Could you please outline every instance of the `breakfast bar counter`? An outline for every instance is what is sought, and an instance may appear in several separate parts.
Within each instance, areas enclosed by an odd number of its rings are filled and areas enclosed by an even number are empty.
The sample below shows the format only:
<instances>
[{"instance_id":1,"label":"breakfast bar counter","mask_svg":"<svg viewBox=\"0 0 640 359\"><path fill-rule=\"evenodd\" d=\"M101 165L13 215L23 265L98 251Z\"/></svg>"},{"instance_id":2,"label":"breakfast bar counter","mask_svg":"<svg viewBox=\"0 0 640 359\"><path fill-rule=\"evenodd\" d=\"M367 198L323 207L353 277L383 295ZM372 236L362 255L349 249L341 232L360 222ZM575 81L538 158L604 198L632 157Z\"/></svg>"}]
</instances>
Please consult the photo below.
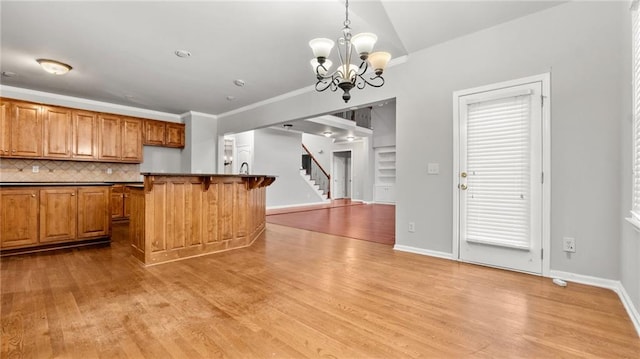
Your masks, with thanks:
<instances>
[{"instance_id":1,"label":"breakfast bar counter","mask_svg":"<svg viewBox=\"0 0 640 359\"><path fill-rule=\"evenodd\" d=\"M151 265L250 246L264 231L266 219L266 188L275 180L275 176L259 175L187 174L143 173L144 185L130 185L131 216L129 230L133 255L145 265Z\"/></svg>"}]
</instances>

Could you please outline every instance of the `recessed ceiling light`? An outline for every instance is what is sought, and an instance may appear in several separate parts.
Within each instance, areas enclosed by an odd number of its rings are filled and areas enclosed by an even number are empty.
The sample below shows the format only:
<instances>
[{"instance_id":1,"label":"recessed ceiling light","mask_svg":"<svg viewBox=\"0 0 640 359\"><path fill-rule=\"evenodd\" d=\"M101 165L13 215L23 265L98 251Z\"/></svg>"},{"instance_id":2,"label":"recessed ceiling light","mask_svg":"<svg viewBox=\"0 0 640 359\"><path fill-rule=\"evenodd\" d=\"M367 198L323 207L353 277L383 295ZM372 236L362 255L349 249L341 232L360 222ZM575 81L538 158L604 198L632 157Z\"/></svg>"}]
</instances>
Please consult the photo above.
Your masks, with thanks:
<instances>
[{"instance_id":1,"label":"recessed ceiling light","mask_svg":"<svg viewBox=\"0 0 640 359\"><path fill-rule=\"evenodd\" d=\"M192 55L191 52L190 52L186 50L177 50L174 52L176 56L183 58L187 58L191 56Z\"/></svg>"},{"instance_id":2,"label":"recessed ceiling light","mask_svg":"<svg viewBox=\"0 0 640 359\"><path fill-rule=\"evenodd\" d=\"M350 142L354 141L355 137L354 139L354 136L347 136L346 140Z\"/></svg>"},{"instance_id":3,"label":"recessed ceiling light","mask_svg":"<svg viewBox=\"0 0 640 359\"><path fill-rule=\"evenodd\" d=\"M234 101L236 99L235 96L232 96L230 95L225 98L229 101Z\"/></svg>"},{"instance_id":4,"label":"recessed ceiling light","mask_svg":"<svg viewBox=\"0 0 640 359\"><path fill-rule=\"evenodd\" d=\"M42 67L46 71L52 74L61 75L65 74L73 68L71 66L61 62L55 60L47 59L35 59Z\"/></svg>"},{"instance_id":5,"label":"recessed ceiling light","mask_svg":"<svg viewBox=\"0 0 640 359\"><path fill-rule=\"evenodd\" d=\"M236 79L235 81L234 79L234 84L239 87L243 87L245 85L245 81L240 79Z\"/></svg>"},{"instance_id":6,"label":"recessed ceiling light","mask_svg":"<svg viewBox=\"0 0 640 359\"><path fill-rule=\"evenodd\" d=\"M330 131L326 131L322 134L326 137L331 137L333 133Z\"/></svg>"},{"instance_id":7,"label":"recessed ceiling light","mask_svg":"<svg viewBox=\"0 0 640 359\"><path fill-rule=\"evenodd\" d=\"M9 71L3 71L2 74L2 76L7 77L13 77L17 75L16 73Z\"/></svg>"}]
</instances>

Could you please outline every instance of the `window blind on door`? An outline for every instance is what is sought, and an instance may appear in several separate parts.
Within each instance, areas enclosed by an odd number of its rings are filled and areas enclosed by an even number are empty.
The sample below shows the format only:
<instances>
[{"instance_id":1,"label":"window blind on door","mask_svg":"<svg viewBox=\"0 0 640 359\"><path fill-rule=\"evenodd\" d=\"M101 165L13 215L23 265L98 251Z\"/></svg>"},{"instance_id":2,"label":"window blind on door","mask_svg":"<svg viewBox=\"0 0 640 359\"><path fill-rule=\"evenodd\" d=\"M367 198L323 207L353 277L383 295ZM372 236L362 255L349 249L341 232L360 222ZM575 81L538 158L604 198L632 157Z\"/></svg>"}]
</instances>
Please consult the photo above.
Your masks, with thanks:
<instances>
[{"instance_id":1,"label":"window blind on door","mask_svg":"<svg viewBox=\"0 0 640 359\"><path fill-rule=\"evenodd\" d=\"M467 171L466 212L467 217L465 241L524 249L530 248L530 224L531 164L530 152L531 94L526 94L471 103L467 105L467 124L466 167Z\"/></svg>"},{"instance_id":2,"label":"window blind on door","mask_svg":"<svg viewBox=\"0 0 640 359\"><path fill-rule=\"evenodd\" d=\"M637 1L634 1L632 9L632 30L633 52L633 119L633 162L633 192L632 215L636 220L640 220L640 21L637 7L638 7Z\"/></svg>"}]
</instances>

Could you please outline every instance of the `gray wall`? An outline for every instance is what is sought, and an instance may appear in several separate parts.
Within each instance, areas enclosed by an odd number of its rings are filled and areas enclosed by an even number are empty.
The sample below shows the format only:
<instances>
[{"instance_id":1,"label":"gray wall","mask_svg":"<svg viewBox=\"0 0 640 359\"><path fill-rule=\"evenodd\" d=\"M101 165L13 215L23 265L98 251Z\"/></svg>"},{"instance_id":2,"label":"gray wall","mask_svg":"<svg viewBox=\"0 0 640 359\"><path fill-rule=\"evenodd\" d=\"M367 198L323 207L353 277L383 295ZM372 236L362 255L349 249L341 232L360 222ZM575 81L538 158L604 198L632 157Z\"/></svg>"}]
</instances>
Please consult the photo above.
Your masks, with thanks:
<instances>
[{"instance_id":1,"label":"gray wall","mask_svg":"<svg viewBox=\"0 0 640 359\"><path fill-rule=\"evenodd\" d=\"M610 279L620 279L621 218L619 185L621 168L620 149L622 114L621 99L630 79L622 77L629 44L623 43L623 25L629 10L624 2L571 2L412 54L406 62L388 69L385 87L354 92L350 107L396 97L397 145L397 225L396 242L401 245L448 253L452 253L452 95L454 91L549 72L551 76L551 170L551 269ZM337 94L308 92L220 119L220 132L232 132L330 112L344 107ZM578 251L570 258L561 250L561 238L566 235L575 236ZM441 175L426 176L426 160L440 163ZM409 221L416 221L416 233L408 233L405 229ZM637 281L637 271L632 280Z\"/></svg>"},{"instance_id":2,"label":"gray wall","mask_svg":"<svg viewBox=\"0 0 640 359\"><path fill-rule=\"evenodd\" d=\"M217 173L218 130L217 132L218 123L215 116L194 112L189 112L183 115L183 119L186 129L186 143L181 158L181 170L185 173Z\"/></svg>"},{"instance_id":3,"label":"gray wall","mask_svg":"<svg viewBox=\"0 0 640 359\"><path fill-rule=\"evenodd\" d=\"M150 146L143 146L143 158L144 162L140 165L140 172L150 172L173 173L179 173L182 171L181 164L182 151L181 149Z\"/></svg>"},{"instance_id":4,"label":"gray wall","mask_svg":"<svg viewBox=\"0 0 640 359\"><path fill-rule=\"evenodd\" d=\"M396 108L395 101L393 101L388 104L381 107L374 107L371 112L373 133L372 142L373 148L391 146L396 146Z\"/></svg>"},{"instance_id":5,"label":"gray wall","mask_svg":"<svg viewBox=\"0 0 640 359\"><path fill-rule=\"evenodd\" d=\"M309 150L324 169L329 173L332 171L331 166L331 155L332 151L333 143L332 139L324 136L302 133L302 142ZM301 153L305 152L301 147L300 149Z\"/></svg>"},{"instance_id":6,"label":"gray wall","mask_svg":"<svg viewBox=\"0 0 640 359\"><path fill-rule=\"evenodd\" d=\"M298 205L321 202L321 197L308 185L300 174L301 154L302 133L268 129L254 130L254 161L252 173L268 174L277 176L276 181L267 188L267 207L276 207L288 205Z\"/></svg>"}]
</instances>

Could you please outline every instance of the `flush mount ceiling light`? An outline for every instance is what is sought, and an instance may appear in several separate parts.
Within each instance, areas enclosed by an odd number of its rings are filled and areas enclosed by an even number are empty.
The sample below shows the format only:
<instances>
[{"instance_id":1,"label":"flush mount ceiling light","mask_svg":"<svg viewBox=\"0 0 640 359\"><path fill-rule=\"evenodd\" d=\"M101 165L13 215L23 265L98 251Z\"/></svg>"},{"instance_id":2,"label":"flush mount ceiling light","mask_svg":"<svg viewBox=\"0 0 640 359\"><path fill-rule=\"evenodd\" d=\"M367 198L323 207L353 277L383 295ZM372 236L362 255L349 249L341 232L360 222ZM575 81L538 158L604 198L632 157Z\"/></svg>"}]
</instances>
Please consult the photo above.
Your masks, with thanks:
<instances>
[{"instance_id":1,"label":"flush mount ceiling light","mask_svg":"<svg viewBox=\"0 0 640 359\"><path fill-rule=\"evenodd\" d=\"M353 136L348 136L346 137L347 141L352 142L354 141L355 137Z\"/></svg>"},{"instance_id":2,"label":"flush mount ceiling light","mask_svg":"<svg viewBox=\"0 0 640 359\"><path fill-rule=\"evenodd\" d=\"M330 131L326 131L322 134L326 137L331 137L333 133Z\"/></svg>"},{"instance_id":3,"label":"flush mount ceiling light","mask_svg":"<svg viewBox=\"0 0 640 359\"><path fill-rule=\"evenodd\" d=\"M311 64L314 69L317 80L315 87L318 92L328 90L335 91L339 88L344 91L342 97L346 104L351 97L350 90L354 88L364 89L366 85L374 87L380 87L384 85L383 72L392 55L387 52L371 52L377 40L377 36L372 33L362 33L352 36L348 10L348 0L345 2L345 18L342 35L338 40L338 52L340 63L339 67L333 72L329 73L332 62L328 59L335 42L327 38L318 38L311 40L309 44L313 51L315 58L311 60ZM361 61L359 66L352 64L351 60L353 49L357 53ZM363 77L370 67L374 70L374 74L368 78Z\"/></svg>"},{"instance_id":4,"label":"flush mount ceiling light","mask_svg":"<svg viewBox=\"0 0 640 359\"><path fill-rule=\"evenodd\" d=\"M44 70L52 74L59 75L63 75L70 71L72 68L71 66L58 61L47 59L38 59L36 60Z\"/></svg>"},{"instance_id":5,"label":"flush mount ceiling light","mask_svg":"<svg viewBox=\"0 0 640 359\"><path fill-rule=\"evenodd\" d=\"M183 58L187 58L191 56L192 55L190 51L186 50L178 50L174 51L174 54L179 57Z\"/></svg>"}]
</instances>

